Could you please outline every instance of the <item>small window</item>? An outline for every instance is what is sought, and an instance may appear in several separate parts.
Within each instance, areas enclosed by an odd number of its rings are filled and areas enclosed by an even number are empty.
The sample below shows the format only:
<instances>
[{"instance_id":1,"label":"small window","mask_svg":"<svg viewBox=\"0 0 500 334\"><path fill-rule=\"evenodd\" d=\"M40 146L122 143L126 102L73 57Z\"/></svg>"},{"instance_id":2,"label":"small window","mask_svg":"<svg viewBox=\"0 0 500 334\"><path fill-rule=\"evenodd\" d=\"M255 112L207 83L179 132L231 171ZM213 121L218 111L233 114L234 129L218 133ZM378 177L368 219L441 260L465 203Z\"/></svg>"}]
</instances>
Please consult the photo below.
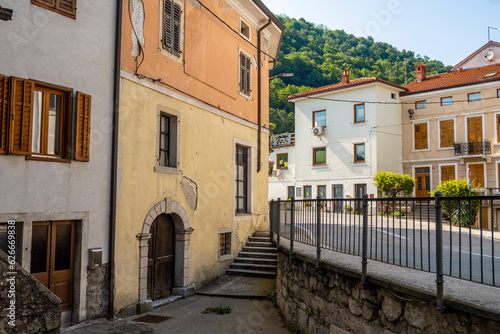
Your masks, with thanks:
<instances>
[{"instance_id":1,"label":"small window","mask_svg":"<svg viewBox=\"0 0 500 334\"><path fill-rule=\"evenodd\" d=\"M287 196L288 194L287 198L290 199L294 197L295 191L295 187L293 186L288 186L287 191Z\"/></svg>"},{"instance_id":2,"label":"small window","mask_svg":"<svg viewBox=\"0 0 500 334\"><path fill-rule=\"evenodd\" d=\"M417 123L419 124L414 124L414 148L415 150L426 149L428 148L428 138L427 123Z\"/></svg>"},{"instance_id":3,"label":"small window","mask_svg":"<svg viewBox=\"0 0 500 334\"><path fill-rule=\"evenodd\" d=\"M452 105L453 103L453 98L451 97L444 97L446 98L441 98L441 106L443 106Z\"/></svg>"},{"instance_id":4,"label":"small window","mask_svg":"<svg viewBox=\"0 0 500 334\"><path fill-rule=\"evenodd\" d=\"M326 185L318 185L317 188L317 192L318 196L322 199L326 199Z\"/></svg>"},{"instance_id":5,"label":"small window","mask_svg":"<svg viewBox=\"0 0 500 334\"><path fill-rule=\"evenodd\" d=\"M358 104L354 106L354 122L357 123L365 122L365 107L364 103L362 104Z\"/></svg>"},{"instance_id":6,"label":"small window","mask_svg":"<svg viewBox=\"0 0 500 334\"><path fill-rule=\"evenodd\" d=\"M479 92L475 93L472 93L468 94L468 101L471 102L477 101L481 100L481 93Z\"/></svg>"},{"instance_id":7,"label":"small window","mask_svg":"<svg viewBox=\"0 0 500 334\"><path fill-rule=\"evenodd\" d=\"M222 256L231 254L231 232L227 232L229 233L220 233L219 236L219 256Z\"/></svg>"},{"instance_id":8,"label":"small window","mask_svg":"<svg viewBox=\"0 0 500 334\"><path fill-rule=\"evenodd\" d=\"M426 102L425 100L423 101L417 101L415 104L415 108L418 109L422 109L426 108Z\"/></svg>"},{"instance_id":9,"label":"small window","mask_svg":"<svg viewBox=\"0 0 500 334\"><path fill-rule=\"evenodd\" d=\"M391 99L396 99L396 94L395 93L391 93Z\"/></svg>"},{"instance_id":10,"label":"small window","mask_svg":"<svg viewBox=\"0 0 500 334\"><path fill-rule=\"evenodd\" d=\"M500 98L500 89L497 89L497 98Z\"/></svg>"},{"instance_id":11,"label":"small window","mask_svg":"<svg viewBox=\"0 0 500 334\"><path fill-rule=\"evenodd\" d=\"M320 110L322 111L314 111L313 114L313 127L326 126L326 111L324 110Z\"/></svg>"},{"instance_id":12,"label":"small window","mask_svg":"<svg viewBox=\"0 0 500 334\"><path fill-rule=\"evenodd\" d=\"M168 115L161 113L160 116L159 143L159 160L158 165L164 167L177 168L177 118L172 115Z\"/></svg>"},{"instance_id":13,"label":"small window","mask_svg":"<svg viewBox=\"0 0 500 334\"><path fill-rule=\"evenodd\" d=\"M248 178L248 170L249 152L249 148L244 146L236 145L236 158L235 156L236 172L235 182L236 184L236 192L235 196L236 204L236 214L245 214L250 212L249 205L249 196L250 192Z\"/></svg>"},{"instance_id":14,"label":"small window","mask_svg":"<svg viewBox=\"0 0 500 334\"><path fill-rule=\"evenodd\" d=\"M63 15L75 19L76 17L76 0L32 0L32 3L41 7L45 8L49 10Z\"/></svg>"},{"instance_id":15,"label":"small window","mask_svg":"<svg viewBox=\"0 0 500 334\"><path fill-rule=\"evenodd\" d=\"M242 20L240 20L240 34L246 38L246 39L250 39L250 27Z\"/></svg>"},{"instance_id":16,"label":"small window","mask_svg":"<svg viewBox=\"0 0 500 334\"><path fill-rule=\"evenodd\" d=\"M354 147L354 162L356 163L360 163L365 162L365 144L363 143L361 144L355 144Z\"/></svg>"},{"instance_id":17,"label":"small window","mask_svg":"<svg viewBox=\"0 0 500 334\"><path fill-rule=\"evenodd\" d=\"M318 148L313 148L313 165L325 165L326 163L326 147L322 147Z\"/></svg>"},{"instance_id":18,"label":"small window","mask_svg":"<svg viewBox=\"0 0 500 334\"><path fill-rule=\"evenodd\" d=\"M239 91L243 94L249 96L250 96L251 92L251 58L242 52L240 52L240 62Z\"/></svg>"},{"instance_id":19,"label":"small window","mask_svg":"<svg viewBox=\"0 0 500 334\"><path fill-rule=\"evenodd\" d=\"M174 55L179 56L181 52L181 16L182 10L180 5L173 0L164 0L163 17L163 48Z\"/></svg>"},{"instance_id":20,"label":"small window","mask_svg":"<svg viewBox=\"0 0 500 334\"><path fill-rule=\"evenodd\" d=\"M277 168L280 169L288 169L288 153L285 153L281 154L277 154Z\"/></svg>"}]
</instances>

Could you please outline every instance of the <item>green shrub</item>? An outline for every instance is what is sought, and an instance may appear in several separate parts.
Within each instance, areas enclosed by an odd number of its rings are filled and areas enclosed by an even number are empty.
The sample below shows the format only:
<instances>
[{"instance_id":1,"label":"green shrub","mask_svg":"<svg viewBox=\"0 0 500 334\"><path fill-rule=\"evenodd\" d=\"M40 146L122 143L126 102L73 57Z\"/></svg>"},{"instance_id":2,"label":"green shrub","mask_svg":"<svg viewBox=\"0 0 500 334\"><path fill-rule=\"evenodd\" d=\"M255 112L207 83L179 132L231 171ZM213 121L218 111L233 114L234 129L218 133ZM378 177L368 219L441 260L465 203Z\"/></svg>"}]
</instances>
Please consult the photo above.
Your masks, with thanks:
<instances>
[{"instance_id":1,"label":"green shrub","mask_svg":"<svg viewBox=\"0 0 500 334\"><path fill-rule=\"evenodd\" d=\"M480 200L443 200L442 203L443 211L449 214L452 224L457 225L461 224L462 226L467 227L474 223L480 206ZM469 196L469 192L468 181L465 179L457 179L443 182L437 187L435 191L431 193L433 197L437 191L440 191L444 197ZM476 183L474 180L470 194L472 196L478 196Z\"/></svg>"},{"instance_id":2,"label":"green shrub","mask_svg":"<svg viewBox=\"0 0 500 334\"><path fill-rule=\"evenodd\" d=\"M379 171L374 178L374 184L384 197L389 197L406 196L412 193L415 183L414 179L410 175L406 174L400 174L392 172L383 171Z\"/></svg>"}]
</instances>

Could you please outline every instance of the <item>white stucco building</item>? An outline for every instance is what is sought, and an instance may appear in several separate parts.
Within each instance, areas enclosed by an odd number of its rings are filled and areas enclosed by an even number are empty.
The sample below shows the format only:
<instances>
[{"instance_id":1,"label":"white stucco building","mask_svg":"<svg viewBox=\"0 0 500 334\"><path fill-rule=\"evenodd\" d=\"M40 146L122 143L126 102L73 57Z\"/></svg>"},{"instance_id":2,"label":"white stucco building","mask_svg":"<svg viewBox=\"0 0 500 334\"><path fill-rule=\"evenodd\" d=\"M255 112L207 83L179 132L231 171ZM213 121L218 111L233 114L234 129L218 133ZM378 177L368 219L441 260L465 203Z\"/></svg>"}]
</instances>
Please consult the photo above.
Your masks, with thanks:
<instances>
[{"instance_id":1,"label":"white stucco building","mask_svg":"<svg viewBox=\"0 0 500 334\"><path fill-rule=\"evenodd\" d=\"M342 71L342 82L293 95L287 99L295 103L295 145L274 145L270 160L275 163L269 181L269 199L287 198L294 192L296 199L315 198L319 195L325 198L340 197L361 197L365 192L376 198L377 190L373 183L373 175L382 170L402 173L402 142L401 109L399 93L405 91L403 87L374 77L349 80L349 71Z\"/></svg>"},{"instance_id":2,"label":"white stucco building","mask_svg":"<svg viewBox=\"0 0 500 334\"><path fill-rule=\"evenodd\" d=\"M110 230L110 190L114 72L116 21L116 1L52 1L32 0L28 1L4 0L0 6L13 10L12 20L0 21L0 127L0 247L5 250L7 235L7 222L16 221L16 260L61 299L63 326L107 314L107 288ZM89 267L89 249L102 249L102 266Z\"/></svg>"}]
</instances>

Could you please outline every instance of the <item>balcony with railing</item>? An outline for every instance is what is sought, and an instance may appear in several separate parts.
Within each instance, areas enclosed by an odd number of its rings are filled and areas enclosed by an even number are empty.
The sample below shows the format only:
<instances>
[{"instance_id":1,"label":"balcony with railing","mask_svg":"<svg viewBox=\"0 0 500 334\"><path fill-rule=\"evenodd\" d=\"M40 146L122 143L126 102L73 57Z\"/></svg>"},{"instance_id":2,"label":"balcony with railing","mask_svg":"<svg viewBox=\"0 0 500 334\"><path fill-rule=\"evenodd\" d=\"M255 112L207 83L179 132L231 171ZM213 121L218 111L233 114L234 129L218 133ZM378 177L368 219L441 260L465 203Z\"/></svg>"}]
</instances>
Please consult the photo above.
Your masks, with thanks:
<instances>
[{"instance_id":1,"label":"balcony with railing","mask_svg":"<svg viewBox=\"0 0 500 334\"><path fill-rule=\"evenodd\" d=\"M460 143L456 142L454 144L454 155L457 156L485 155L491 155L491 140L485 140L478 142L464 142Z\"/></svg>"},{"instance_id":2,"label":"balcony with railing","mask_svg":"<svg viewBox=\"0 0 500 334\"><path fill-rule=\"evenodd\" d=\"M277 134L273 136L272 135L271 146L274 148L278 147L291 146L295 144L295 133L285 133L281 134Z\"/></svg>"}]
</instances>

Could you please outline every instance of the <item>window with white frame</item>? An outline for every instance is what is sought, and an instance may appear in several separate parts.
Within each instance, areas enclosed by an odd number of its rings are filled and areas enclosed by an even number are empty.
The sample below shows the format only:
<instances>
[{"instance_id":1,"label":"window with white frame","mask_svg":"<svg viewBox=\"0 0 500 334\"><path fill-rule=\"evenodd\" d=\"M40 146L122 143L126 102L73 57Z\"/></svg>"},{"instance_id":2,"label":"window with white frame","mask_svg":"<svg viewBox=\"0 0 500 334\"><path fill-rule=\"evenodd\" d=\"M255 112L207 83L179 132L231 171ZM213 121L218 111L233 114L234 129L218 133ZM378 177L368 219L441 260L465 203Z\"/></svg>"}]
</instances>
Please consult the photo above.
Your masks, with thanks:
<instances>
[{"instance_id":1,"label":"window with white frame","mask_svg":"<svg viewBox=\"0 0 500 334\"><path fill-rule=\"evenodd\" d=\"M250 56L241 51L240 50L239 61L239 91L243 94L247 96L251 96L251 65L252 61Z\"/></svg>"},{"instance_id":2,"label":"window with white frame","mask_svg":"<svg viewBox=\"0 0 500 334\"><path fill-rule=\"evenodd\" d=\"M179 136L180 133L179 128L179 114L177 110L162 106L158 106L157 110L158 114L157 150L156 159L155 171L159 172L175 174L179 174L179 151L180 147Z\"/></svg>"},{"instance_id":3,"label":"window with white frame","mask_svg":"<svg viewBox=\"0 0 500 334\"><path fill-rule=\"evenodd\" d=\"M178 1L172 0L163 0L163 11L162 34L162 45L163 49L176 56L180 56L181 52L182 19L182 9L181 5Z\"/></svg>"},{"instance_id":4,"label":"window with white frame","mask_svg":"<svg viewBox=\"0 0 500 334\"><path fill-rule=\"evenodd\" d=\"M454 136L455 138L454 129L455 127L454 120L440 120L439 122L440 140L440 148L445 148L454 147Z\"/></svg>"},{"instance_id":5,"label":"window with white frame","mask_svg":"<svg viewBox=\"0 0 500 334\"><path fill-rule=\"evenodd\" d=\"M428 123L415 123L414 126L414 149L417 150L427 149L429 148L428 143Z\"/></svg>"},{"instance_id":6,"label":"window with white frame","mask_svg":"<svg viewBox=\"0 0 500 334\"><path fill-rule=\"evenodd\" d=\"M235 196L236 204L236 214L245 214L250 213L250 185L248 172L249 170L249 154L250 148L240 145L236 145L236 155L235 160L236 168L235 183L236 192Z\"/></svg>"}]
</instances>

